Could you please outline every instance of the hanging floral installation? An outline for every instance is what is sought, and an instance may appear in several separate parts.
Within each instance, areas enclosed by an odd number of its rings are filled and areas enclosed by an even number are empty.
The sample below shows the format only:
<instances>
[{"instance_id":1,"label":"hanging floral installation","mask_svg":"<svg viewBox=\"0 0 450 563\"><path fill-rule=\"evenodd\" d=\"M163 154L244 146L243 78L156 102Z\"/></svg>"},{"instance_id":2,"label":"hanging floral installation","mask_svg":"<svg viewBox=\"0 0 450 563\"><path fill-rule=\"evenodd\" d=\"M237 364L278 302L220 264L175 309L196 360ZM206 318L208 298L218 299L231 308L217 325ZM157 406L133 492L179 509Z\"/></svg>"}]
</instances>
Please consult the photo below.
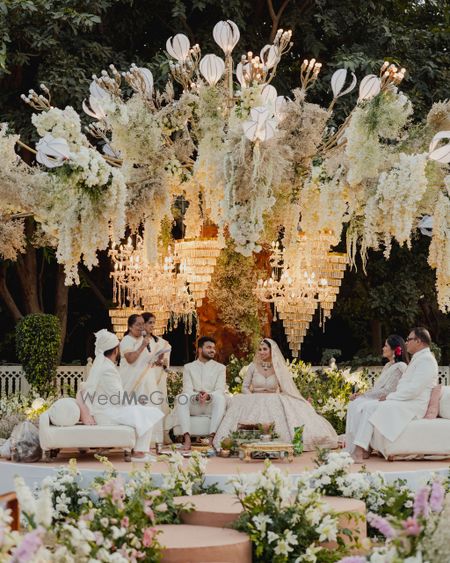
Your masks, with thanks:
<instances>
[{"instance_id":1,"label":"hanging floral installation","mask_svg":"<svg viewBox=\"0 0 450 563\"><path fill-rule=\"evenodd\" d=\"M340 241L345 227L349 263L353 264L359 251L365 262L369 249L382 249L388 257L393 240L406 245L428 225L425 234L431 235L429 262L436 271L438 300L441 310L450 312L450 201L448 167L450 160L450 102L438 102L432 106L425 124L412 126L413 103L398 88L406 72L385 61L378 75L372 73L360 80L357 103L339 127L334 126L333 111L343 97L357 88L357 77L343 68L332 74L330 104L327 109L307 100L310 91L319 77L322 65L313 59L300 62L298 85L289 97L279 94L272 83L282 58L291 48L291 32L279 30L272 44L264 46L258 54L249 51L237 59L234 55L241 36L238 27L230 20L216 23L212 34L222 54L205 54L182 33L168 39L166 44L171 76L163 92L156 90L151 70L133 65L122 73L113 66L93 78L82 109L94 120L83 133L79 114L73 107L53 108L49 90L42 84L40 94L32 91L22 99L34 110L32 120L41 141L29 148L3 124L0 130L0 177L1 257L12 259L24 249L22 216L32 215L66 271L66 284L78 283L78 264L83 261L89 269L97 264L97 252L119 244L126 232L143 235L143 260L147 267L164 262L168 249L160 244L163 225L168 223L174 199L182 197L189 203L185 217L187 248L210 248L210 270L214 269L219 252L229 239L238 253L248 257L278 240L285 255L278 274L278 293L279 310L290 311L295 300L308 293L308 312L321 306L327 317L339 291L328 266L333 260L332 248ZM185 277L187 291L199 272L175 252L174 272ZM35 165L26 165L15 153L17 145L35 153ZM206 225L216 225L217 236L202 237ZM326 241L318 251L316 240Z\"/></svg>"}]
</instances>

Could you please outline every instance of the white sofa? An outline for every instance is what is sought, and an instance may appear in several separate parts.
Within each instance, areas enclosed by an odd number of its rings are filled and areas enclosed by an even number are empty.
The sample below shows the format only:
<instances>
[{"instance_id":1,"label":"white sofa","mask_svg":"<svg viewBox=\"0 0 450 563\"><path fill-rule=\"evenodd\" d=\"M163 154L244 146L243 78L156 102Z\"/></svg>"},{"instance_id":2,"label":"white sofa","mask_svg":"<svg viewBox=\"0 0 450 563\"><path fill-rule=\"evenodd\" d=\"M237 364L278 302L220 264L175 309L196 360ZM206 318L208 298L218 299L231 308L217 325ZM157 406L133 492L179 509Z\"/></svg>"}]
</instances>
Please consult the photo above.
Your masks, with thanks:
<instances>
[{"instance_id":1,"label":"white sofa","mask_svg":"<svg viewBox=\"0 0 450 563\"><path fill-rule=\"evenodd\" d=\"M123 449L125 461L131 461L131 452L135 445L136 438L134 428L123 425L106 426L77 424L68 426L58 426L51 424L49 412L47 411L40 416L39 423L39 437L42 450L43 461L49 461L57 456L59 450L64 448L77 449L82 452L92 448L97 449L115 448Z\"/></svg>"},{"instance_id":2,"label":"white sofa","mask_svg":"<svg viewBox=\"0 0 450 563\"><path fill-rule=\"evenodd\" d=\"M418 419L411 421L401 435L393 442L386 440L376 429L371 442L371 447L381 453L387 460L392 461L396 459L444 459L450 457L450 385L443 388L439 406L439 416L435 419Z\"/></svg>"}]
</instances>

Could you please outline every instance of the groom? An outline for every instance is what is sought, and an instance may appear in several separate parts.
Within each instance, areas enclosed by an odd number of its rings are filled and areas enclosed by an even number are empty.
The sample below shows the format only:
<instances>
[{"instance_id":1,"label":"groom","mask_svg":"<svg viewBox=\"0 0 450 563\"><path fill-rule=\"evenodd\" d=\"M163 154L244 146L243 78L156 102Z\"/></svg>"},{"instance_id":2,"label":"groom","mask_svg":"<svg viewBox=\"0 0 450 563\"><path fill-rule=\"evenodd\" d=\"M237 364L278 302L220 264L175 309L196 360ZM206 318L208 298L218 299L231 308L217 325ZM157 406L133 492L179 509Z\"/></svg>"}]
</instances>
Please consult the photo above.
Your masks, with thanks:
<instances>
[{"instance_id":1,"label":"groom","mask_svg":"<svg viewBox=\"0 0 450 563\"><path fill-rule=\"evenodd\" d=\"M209 440L211 445L218 427L224 415L226 406L226 369L224 365L219 363L214 360L216 352L216 342L212 337L200 337L197 346L198 350L197 360L184 366L183 377L183 394L178 397L177 413L183 436L183 449L188 451L191 447L190 426L190 416L210 414L211 418L209 432Z\"/></svg>"}]
</instances>

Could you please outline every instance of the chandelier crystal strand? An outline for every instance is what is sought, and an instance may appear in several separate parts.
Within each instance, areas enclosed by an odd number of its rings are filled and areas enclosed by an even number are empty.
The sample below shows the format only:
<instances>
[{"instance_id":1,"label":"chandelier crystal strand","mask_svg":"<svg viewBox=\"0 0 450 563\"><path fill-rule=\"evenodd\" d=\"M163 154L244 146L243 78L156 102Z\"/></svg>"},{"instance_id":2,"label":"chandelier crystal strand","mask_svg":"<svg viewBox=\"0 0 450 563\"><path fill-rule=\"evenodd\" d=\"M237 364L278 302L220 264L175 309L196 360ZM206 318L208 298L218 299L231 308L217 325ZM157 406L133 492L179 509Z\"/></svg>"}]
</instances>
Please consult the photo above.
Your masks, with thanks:
<instances>
[{"instance_id":1,"label":"chandelier crystal strand","mask_svg":"<svg viewBox=\"0 0 450 563\"><path fill-rule=\"evenodd\" d=\"M165 257L158 256L157 262L150 264L146 258L144 244L142 238L137 234L135 247L130 237L125 245L121 245L117 248L110 251L114 266L111 276L113 280L113 300L118 307L109 311L115 329L118 333L126 329L126 320L130 314L141 312L145 310L153 313L156 319L155 334L160 335L165 333L169 323L169 329L176 327L180 320L184 321L186 331L191 332L196 318L195 302L189 291L189 287L185 276L177 274L175 261L170 245Z\"/></svg>"},{"instance_id":2,"label":"chandelier crystal strand","mask_svg":"<svg viewBox=\"0 0 450 563\"><path fill-rule=\"evenodd\" d=\"M347 259L345 254L330 252L330 247L337 244L338 240L332 231L324 230L312 237L300 232L295 240L291 242L287 248L282 248L278 242L272 242L270 261L272 272L270 278L265 280L259 279L254 292L261 301L274 304L275 315L281 319L289 346L294 357L297 357L303 341L317 308L319 309L321 327L331 314L346 267Z\"/></svg>"},{"instance_id":3,"label":"chandelier crystal strand","mask_svg":"<svg viewBox=\"0 0 450 563\"><path fill-rule=\"evenodd\" d=\"M186 239L175 242L175 259L180 265L180 272L184 275L186 280L189 285L189 290L194 299L197 308L201 307L203 299L206 295L218 258L223 247L223 244L219 238L200 238L191 240Z\"/></svg>"}]
</instances>

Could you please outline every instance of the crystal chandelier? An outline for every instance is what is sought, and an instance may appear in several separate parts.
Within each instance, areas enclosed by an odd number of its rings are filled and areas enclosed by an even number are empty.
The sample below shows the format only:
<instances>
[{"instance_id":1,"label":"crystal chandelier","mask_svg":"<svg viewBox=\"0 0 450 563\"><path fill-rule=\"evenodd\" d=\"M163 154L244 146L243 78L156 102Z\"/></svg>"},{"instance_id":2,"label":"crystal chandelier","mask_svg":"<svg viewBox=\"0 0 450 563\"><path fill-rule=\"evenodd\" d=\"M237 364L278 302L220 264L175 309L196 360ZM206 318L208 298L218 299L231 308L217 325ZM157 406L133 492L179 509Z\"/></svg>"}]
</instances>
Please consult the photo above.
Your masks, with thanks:
<instances>
[{"instance_id":1,"label":"crystal chandelier","mask_svg":"<svg viewBox=\"0 0 450 563\"><path fill-rule=\"evenodd\" d=\"M277 241L272 244L270 261L272 273L268 280L259 280L255 292L256 296L263 302L273 303L275 316L281 319L288 343L294 357L298 356L300 348L317 308L319 308L321 326L329 318L336 299L346 266L346 255L328 251L331 245L336 243L332 231L323 231L313 238L308 237L303 233L299 233L296 241L284 250Z\"/></svg>"},{"instance_id":2,"label":"crystal chandelier","mask_svg":"<svg viewBox=\"0 0 450 563\"><path fill-rule=\"evenodd\" d=\"M211 280L218 258L223 247L223 243L217 238L197 238L195 239L185 239L175 242L175 259L180 265L180 273L184 276L189 286L189 291L193 297L197 308L201 306Z\"/></svg>"},{"instance_id":3,"label":"crystal chandelier","mask_svg":"<svg viewBox=\"0 0 450 563\"><path fill-rule=\"evenodd\" d=\"M162 335L169 325L169 330L176 327L180 320L184 321L187 332L191 333L196 315L195 302L190 292L185 276L177 274L175 260L169 245L167 256L163 260L160 256L156 263L151 264L146 260L143 239L137 234L135 247L129 237L127 244L111 250L110 253L114 266L111 276L113 280L113 300L119 307L109 311L116 332L126 331L126 321L129 315L146 310L153 313L156 319L155 328L155 334Z\"/></svg>"}]
</instances>

